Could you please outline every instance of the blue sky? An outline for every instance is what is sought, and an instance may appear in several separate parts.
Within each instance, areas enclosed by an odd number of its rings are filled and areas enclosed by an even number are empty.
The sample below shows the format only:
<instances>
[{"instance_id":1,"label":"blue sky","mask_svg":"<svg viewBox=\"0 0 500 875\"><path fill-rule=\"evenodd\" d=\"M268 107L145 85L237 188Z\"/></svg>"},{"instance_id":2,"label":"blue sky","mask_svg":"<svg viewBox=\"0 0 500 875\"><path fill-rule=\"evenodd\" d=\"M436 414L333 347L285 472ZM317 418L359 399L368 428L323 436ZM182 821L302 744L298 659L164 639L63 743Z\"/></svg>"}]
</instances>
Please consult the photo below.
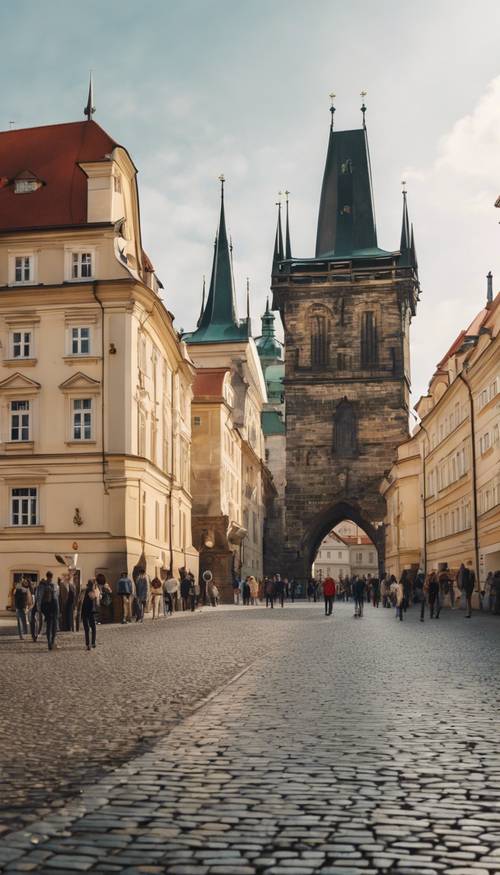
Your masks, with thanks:
<instances>
[{"instance_id":1,"label":"blue sky","mask_svg":"<svg viewBox=\"0 0 500 875\"><path fill-rule=\"evenodd\" d=\"M423 295L412 331L414 399L424 390L436 363L461 327L470 321L485 299L486 274L490 268L500 289L500 212L492 207L500 191L500 4L495 0L456 3L452 0L342 1L253 0L238 3L225 0L144 0L140 3L111 0L43 0L1 0L0 11L2 88L0 94L0 129L14 121L18 128L82 118L89 68L94 69L96 120L129 150L139 170L144 244L165 286L165 300L179 327L192 328L198 315L203 273L209 275L218 208L218 174L225 173L228 225L234 241L235 275L241 316L247 275L250 279L255 334L268 292L277 191L289 188L294 255L312 255L329 120L329 91L337 92L336 125L341 128L359 125L360 90L367 89L368 125L380 246L398 248L401 210L400 179L407 178L411 218L414 222Z\"/></svg>"}]
</instances>

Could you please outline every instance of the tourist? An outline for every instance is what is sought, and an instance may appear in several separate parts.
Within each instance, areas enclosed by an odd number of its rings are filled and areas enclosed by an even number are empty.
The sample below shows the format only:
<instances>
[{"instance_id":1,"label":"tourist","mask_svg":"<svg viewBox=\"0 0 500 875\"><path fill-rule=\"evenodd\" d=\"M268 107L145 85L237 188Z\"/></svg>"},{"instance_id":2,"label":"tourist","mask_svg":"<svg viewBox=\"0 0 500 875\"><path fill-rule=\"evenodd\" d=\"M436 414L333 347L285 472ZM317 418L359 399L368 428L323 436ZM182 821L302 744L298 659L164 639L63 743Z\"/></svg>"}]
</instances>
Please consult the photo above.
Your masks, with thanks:
<instances>
[{"instance_id":1,"label":"tourist","mask_svg":"<svg viewBox=\"0 0 500 875\"><path fill-rule=\"evenodd\" d=\"M293 576L290 582L290 595L292 603L294 603L296 595L297 589L297 585L296 581L294 577Z\"/></svg>"},{"instance_id":2,"label":"tourist","mask_svg":"<svg viewBox=\"0 0 500 875\"><path fill-rule=\"evenodd\" d=\"M206 577L207 586L207 590L210 603L212 607L216 607L219 605L220 597L219 591L214 580L210 572L205 572L205 574L209 574L211 576L207 579Z\"/></svg>"},{"instance_id":3,"label":"tourist","mask_svg":"<svg viewBox=\"0 0 500 875\"><path fill-rule=\"evenodd\" d=\"M404 571L400 581L396 585L396 619L398 616L400 621L403 621L403 616L405 608L405 603L406 599L405 594L405 589L404 576L405 572Z\"/></svg>"},{"instance_id":4,"label":"tourist","mask_svg":"<svg viewBox=\"0 0 500 875\"><path fill-rule=\"evenodd\" d=\"M495 615L500 615L500 570L496 570L494 574L492 583L495 596L494 597L494 611Z\"/></svg>"},{"instance_id":5,"label":"tourist","mask_svg":"<svg viewBox=\"0 0 500 875\"><path fill-rule=\"evenodd\" d=\"M136 599L136 622L143 622L150 589L149 580L144 568L141 566L137 569L138 574L135 581Z\"/></svg>"},{"instance_id":6,"label":"tourist","mask_svg":"<svg viewBox=\"0 0 500 875\"><path fill-rule=\"evenodd\" d=\"M310 602L314 592L314 590L313 581L311 577L308 581L307 586L307 596L308 602Z\"/></svg>"},{"instance_id":7,"label":"tourist","mask_svg":"<svg viewBox=\"0 0 500 875\"><path fill-rule=\"evenodd\" d=\"M105 576L102 572L95 575L95 579L98 589L98 614L96 612L96 620L97 622L97 615L102 623L113 623L113 596L112 589Z\"/></svg>"},{"instance_id":8,"label":"tourist","mask_svg":"<svg viewBox=\"0 0 500 875\"><path fill-rule=\"evenodd\" d=\"M159 618L161 601L162 601L163 588L162 583L159 577L155 576L151 582L151 593L152 615L152 620Z\"/></svg>"},{"instance_id":9,"label":"tourist","mask_svg":"<svg viewBox=\"0 0 500 875\"><path fill-rule=\"evenodd\" d=\"M124 624L131 621L131 599L134 588L132 579L128 575L127 571L123 571L117 583L117 593L121 603L121 623Z\"/></svg>"},{"instance_id":10,"label":"tourist","mask_svg":"<svg viewBox=\"0 0 500 875\"><path fill-rule=\"evenodd\" d=\"M462 578L465 595L467 612L466 614L466 618L471 618L472 610L472 595L474 591L475 581L475 574L472 565L472 561L469 560L465 569L466 574Z\"/></svg>"},{"instance_id":11,"label":"tourist","mask_svg":"<svg viewBox=\"0 0 500 875\"><path fill-rule=\"evenodd\" d=\"M274 595L279 601L281 608L285 607L284 606L285 592L285 587L284 582L281 578L279 574L276 574L274 580Z\"/></svg>"},{"instance_id":12,"label":"tourist","mask_svg":"<svg viewBox=\"0 0 500 875\"><path fill-rule=\"evenodd\" d=\"M46 576L40 583L37 589L36 599L37 609L44 617L46 625L46 631L48 646L48 650L58 649L56 642L57 627L59 614L59 587L57 583L53 581L53 572L47 571Z\"/></svg>"},{"instance_id":13,"label":"tourist","mask_svg":"<svg viewBox=\"0 0 500 875\"><path fill-rule=\"evenodd\" d=\"M163 589L164 607L165 616L171 614L179 609L179 581L174 576L171 568L165 572L163 569L164 575Z\"/></svg>"},{"instance_id":14,"label":"tourist","mask_svg":"<svg viewBox=\"0 0 500 875\"><path fill-rule=\"evenodd\" d=\"M275 593L274 584L274 580L271 578L265 578L264 583L264 589L266 600L266 608L269 607L273 610L274 604L274 597Z\"/></svg>"},{"instance_id":15,"label":"tourist","mask_svg":"<svg viewBox=\"0 0 500 875\"><path fill-rule=\"evenodd\" d=\"M454 600L453 595L453 588L450 574L447 562L442 563L442 567L438 574L440 602L441 606L445 604L445 599L448 595L450 598L450 605L453 609Z\"/></svg>"},{"instance_id":16,"label":"tourist","mask_svg":"<svg viewBox=\"0 0 500 875\"><path fill-rule=\"evenodd\" d=\"M250 592L249 577L247 576L242 585L242 589L243 605L248 607L250 604Z\"/></svg>"},{"instance_id":17,"label":"tourist","mask_svg":"<svg viewBox=\"0 0 500 875\"><path fill-rule=\"evenodd\" d=\"M189 608L191 612L195 611L197 604L197 598L199 594L199 587L197 593L197 587L194 576L191 572L187 571L187 579L189 584L188 597Z\"/></svg>"},{"instance_id":18,"label":"tourist","mask_svg":"<svg viewBox=\"0 0 500 875\"><path fill-rule=\"evenodd\" d=\"M354 618L362 618L363 614L365 595L365 580L360 576L354 578L353 585L353 592L355 604L355 609Z\"/></svg>"},{"instance_id":19,"label":"tourist","mask_svg":"<svg viewBox=\"0 0 500 875\"><path fill-rule=\"evenodd\" d=\"M180 573L181 577L180 586L181 603L182 611L187 611L189 608L190 584L190 580L185 571L185 569L180 569Z\"/></svg>"},{"instance_id":20,"label":"tourist","mask_svg":"<svg viewBox=\"0 0 500 875\"><path fill-rule=\"evenodd\" d=\"M325 610L325 616L331 616L333 611L333 603L336 591L336 587L335 582L333 578L327 575L323 583L323 590Z\"/></svg>"},{"instance_id":21,"label":"tourist","mask_svg":"<svg viewBox=\"0 0 500 875\"><path fill-rule=\"evenodd\" d=\"M240 603L241 585L241 581L239 577L234 573L232 582L233 594L233 601L235 605L239 605Z\"/></svg>"},{"instance_id":22,"label":"tourist","mask_svg":"<svg viewBox=\"0 0 500 875\"><path fill-rule=\"evenodd\" d=\"M372 600L373 607L378 608L380 603L380 582L378 577L372 579Z\"/></svg>"},{"instance_id":23,"label":"tourist","mask_svg":"<svg viewBox=\"0 0 500 875\"><path fill-rule=\"evenodd\" d=\"M23 584L23 580L21 579L17 582L14 594L14 605L17 621L18 634L22 641L28 633L27 619L28 601L28 595L29 591Z\"/></svg>"},{"instance_id":24,"label":"tourist","mask_svg":"<svg viewBox=\"0 0 500 875\"><path fill-rule=\"evenodd\" d=\"M86 649L88 651L96 647L96 614L99 601L99 588L94 580L88 580L86 587L82 594L81 603L81 616L84 629Z\"/></svg>"},{"instance_id":25,"label":"tourist","mask_svg":"<svg viewBox=\"0 0 500 875\"><path fill-rule=\"evenodd\" d=\"M403 569L402 576L401 574L400 582L403 588L403 602L402 604L403 610L405 613L411 602L411 582L409 573L409 569Z\"/></svg>"},{"instance_id":26,"label":"tourist","mask_svg":"<svg viewBox=\"0 0 500 875\"><path fill-rule=\"evenodd\" d=\"M251 605L255 606L258 604L259 594L259 584L257 580L254 576L249 576L250 597Z\"/></svg>"},{"instance_id":27,"label":"tourist","mask_svg":"<svg viewBox=\"0 0 500 875\"><path fill-rule=\"evenodd\" d=\"M434 613L437 620L439 618L441 607L438 576L435 571L432 571L428 579L428 595L430 614L430 619L434 618Z\"/></svg>"},{"instance_id":28,"label":"tourist","mask_svg":"<svg viewBox=\"0 0 500 875\"><path fill-rule=\"evenodd\" d=\"M396 606L397 586L397 580L394 574L392 574L389 579L389 594L390 604L394 607Z\"/></svg>"}]
</instances>

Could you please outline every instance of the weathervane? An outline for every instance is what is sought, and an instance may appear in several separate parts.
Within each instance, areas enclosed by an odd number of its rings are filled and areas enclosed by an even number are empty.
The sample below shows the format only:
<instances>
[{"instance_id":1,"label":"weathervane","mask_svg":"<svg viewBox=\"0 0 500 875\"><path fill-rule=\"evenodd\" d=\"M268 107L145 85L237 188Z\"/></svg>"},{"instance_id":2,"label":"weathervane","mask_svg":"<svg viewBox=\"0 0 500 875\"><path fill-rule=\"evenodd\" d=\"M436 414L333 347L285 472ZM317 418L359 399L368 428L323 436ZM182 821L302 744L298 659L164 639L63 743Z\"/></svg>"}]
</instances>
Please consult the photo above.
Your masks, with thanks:
<instances>
[{"instance_id":1,"label":"weathervane","mask_svg":"<svg viewBox=\"0 0 500 875\"><path fill-rule=\"evenodd\" d=\"M402 189L402 194L405 195L407 194L406 184L407 185L406 179L401 181Z\"/></svg>"},{"instance_id":2,"label":"weathervane","mask_svg":"<svg viewBox=\"0 0 500 875\"><path fill-rule=\"evenodd\" d=\"M334 101L336 97L336 93L332 92L329 94L331 105L330 104L331 121L331 128L333 128L334 120L334 114L336 110L335 111Z\"/></svg>"},{"instance_id":3,"label":"weathervane","mask_svg":"<svg viewBox=\"0 0 500 875\"><path fill-rule=\"evenodd\" d=\"M362 90L360 94L362 98L362 103L361 110L363 118L363 125L364 129L366 127L365 116L366 110L367 108L365 102L365 98L367 94L367 90Z\"/></svg>"}]
</instances>

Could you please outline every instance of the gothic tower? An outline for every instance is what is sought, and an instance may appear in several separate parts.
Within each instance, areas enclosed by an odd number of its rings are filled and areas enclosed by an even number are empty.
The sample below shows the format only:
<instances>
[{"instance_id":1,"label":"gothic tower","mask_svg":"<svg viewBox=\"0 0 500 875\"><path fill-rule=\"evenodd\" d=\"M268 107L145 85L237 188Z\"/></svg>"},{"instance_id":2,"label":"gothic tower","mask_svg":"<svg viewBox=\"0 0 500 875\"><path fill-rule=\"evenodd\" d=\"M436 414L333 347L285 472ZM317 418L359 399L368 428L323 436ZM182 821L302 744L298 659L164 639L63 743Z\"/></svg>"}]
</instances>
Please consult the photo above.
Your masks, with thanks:
<instances>
[{"instance_id":1,"label":"gothic tower","mask_svg":"<svg viewBox=\"0 0 500 875\"><path fill-rule=\"evenodd\" d=\"M403 217L400 250L389 252L378 247L368 145L363 106L363 128L335 132L332 117L318 219L315 256L311 258L288 258L282 246L280 217L276 236L272 273L273 308L280 311L285 333L286 466L284 571L304 580L308 575L319 544L332 527L347 517L360 525L376 543L383 566L383 519L386 511L378 487L392 463L396 447L407 437L410 383L409 340L410 321L416 310L419 287L413 230L409 224L405 190L403 194Z\"/></svg>"}]
</instances>

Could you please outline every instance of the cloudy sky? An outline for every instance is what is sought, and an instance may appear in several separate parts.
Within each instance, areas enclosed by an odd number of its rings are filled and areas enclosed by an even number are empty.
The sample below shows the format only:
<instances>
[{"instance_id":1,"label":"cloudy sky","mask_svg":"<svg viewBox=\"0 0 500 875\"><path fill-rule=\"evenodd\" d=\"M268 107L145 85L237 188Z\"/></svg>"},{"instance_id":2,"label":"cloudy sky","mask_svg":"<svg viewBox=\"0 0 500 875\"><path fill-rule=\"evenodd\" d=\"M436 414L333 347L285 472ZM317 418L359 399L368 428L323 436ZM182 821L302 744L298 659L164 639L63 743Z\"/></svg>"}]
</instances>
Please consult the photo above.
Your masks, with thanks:
<instances>
[{"instance_id":1,"label":"cloudy sky","mask_svg":"<svg viewBox=\"0 0 500 875\"><path fill-rule=\"evenodd\" d=\"M500 5L498 0L378 0L246 0L143 0L139 3L128 0L0 0L1 60L0 129L75 120L83 116L89 67L95 72L96 120L131 152L139 171L144 244L165 286L165 300L179 327L193 328L198 314L203 273L209 275L218 211L218 174L226 174L228 228L233 238L239 309L243 316L246 276L250 277L255 334L269 286L277 191L290 189L293 255L312 256L329 121L329 91L337 92L336 127L347 128L359 125L360 90L367 89L368 123L380 247L398 249L401 211L400 180L407 178L411 218L414 222L423 294L412 332L414 400L424 391L433 368L458 331L469 322L485 300L486 274L491 268L500 289L500 211L492 207L500 191Z\"/></svg>"}]
</instances>

